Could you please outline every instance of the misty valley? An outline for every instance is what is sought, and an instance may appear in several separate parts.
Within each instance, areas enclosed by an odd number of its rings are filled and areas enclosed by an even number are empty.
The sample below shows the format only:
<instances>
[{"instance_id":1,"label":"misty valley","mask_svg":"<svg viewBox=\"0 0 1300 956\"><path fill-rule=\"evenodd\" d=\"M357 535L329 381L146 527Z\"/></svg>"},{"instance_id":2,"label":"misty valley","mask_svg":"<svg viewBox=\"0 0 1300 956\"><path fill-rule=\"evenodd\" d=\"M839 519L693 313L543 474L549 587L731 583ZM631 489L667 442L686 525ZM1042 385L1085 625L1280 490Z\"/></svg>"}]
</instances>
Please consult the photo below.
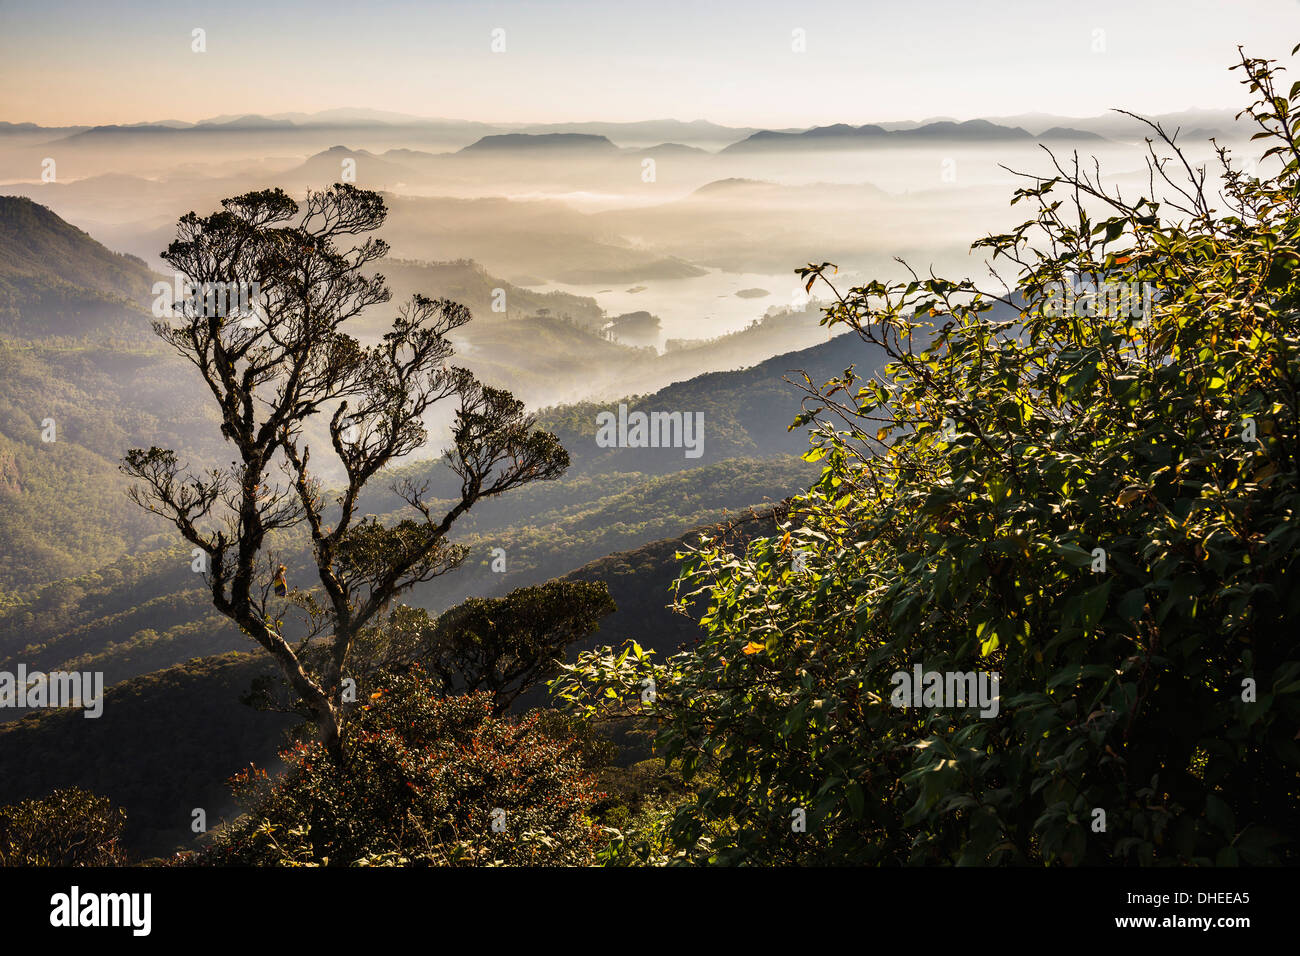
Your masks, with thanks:
<instances>
[{"instance_id":1,"label":"misty valley","mask_svg":"<svg viewBox=\"0 0 1300 956\"><path fill-rule=\"evenodd\" d=\"M1250 18L1225 12L1171 32L1155 63L1128 38L1043 11L1063 52L1021 49L1020 16L936 3L930 13L835 8L829 28L768 27L773 11L727 6L746 48L705 8L667 42L659 17L632 23L619 5L557 4L553 20L506 3L515 28L447 3L426 10L347 15L274 2L196 26L130 3L120 23L76 3L73 50L89 51L89 29L181 38L154 62L137 46L90 74L80 59L45 90L5 81L0 158L0 867L96 868L93 875L314 867L992 867L1029 870L1034 901L1059 892L1061 870L1294 866L1300 778L1300 531L1300 92L1291 58L1209 37ZM1195 902L1191 884L1062 899L1078 919L1179 918L1172 926L1233 926L1252 899L1229 880ZM149 935L176 907L75 873L57 883L50 926ZM34 77L55 25L34 4L0 11L13 76ZM269 27L232 48L231 24L266 20ZM895 19L936 46L897 44ZM893 892L952 898L900 878ZM844 46L867 30L885 50Z\"/></svg>"}]
</instances>

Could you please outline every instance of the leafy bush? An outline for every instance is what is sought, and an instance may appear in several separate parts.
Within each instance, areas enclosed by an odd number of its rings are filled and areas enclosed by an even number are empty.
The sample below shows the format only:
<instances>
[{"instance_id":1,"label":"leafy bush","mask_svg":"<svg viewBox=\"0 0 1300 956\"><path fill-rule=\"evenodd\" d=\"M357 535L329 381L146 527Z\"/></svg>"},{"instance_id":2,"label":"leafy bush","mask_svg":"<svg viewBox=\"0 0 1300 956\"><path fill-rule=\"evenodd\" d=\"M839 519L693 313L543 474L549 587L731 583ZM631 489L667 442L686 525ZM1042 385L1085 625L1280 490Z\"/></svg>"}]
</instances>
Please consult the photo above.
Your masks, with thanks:
<instances>
[{"instance_id":1,"label":"leafy bush","mask_svg":"<svg viewBox=\"0 0 1300 956\"><path fill-rule=\"evenodd\" d=\"M126 819L125 812L106 799L76 787L54 791L44 798L26 800L0 809L0 866L105 866L122 865L127 862L118 842Z\"/></svg>"},{"instance_id":2,"label":"leafy bush","mask_svg":"<svg viewBox=\"0 0 1300 956\"><path fill-rule=\"evenodd\" d=\"M386 670L400 670L417 662L435 679L438 690L446 695L485 690L492 695L494 715L501 715L524 693L556 672L568 646L594 632L603 618L616 610L604 582L552 581L542 585L518 588L499 598L471 598L435 618L423 609L401 604L384 623L362 639L353 657L354 671L381 664Z\"/></svg>"},{"instance_id":3,"label":"leafy bush","mask_svg":"<svg viewBox=\"0 0 1300 956\"><path fill-rule=\"evenodd\" d=\"M1300 750L1300 653L1297 648L1297 470L1300 459L1300 183L1300 82L1279 95L1273 65L1242 57L1267 175L1245 175L1222 148L1221 197L1157 125L1151 155L1153 194L1131 203L1090 173L1061 166L1014 194L1037 213L1019 229L974 244L1017 269L1014 287L992 292L935 277L853 287L825 315L890 354L884 375L863 381L850 370L818 389L810 381L801 424L813 424L813 457L826 469L781 536L757 540L740 556L708 541L689 555L678 596L708 598L707 637L696 650L655 666L645 653L587 655L560 681L560 693L589 714L629 705L659 720L658 748L690 777L705 769L715 776L671 821L672 841L694 860L716 862L1041 864L1158 863L1225 865L1293 861ZM899 706L893 674L925 671L999 674L1001 695L996 715L969 707ZM811 286L830 265L801 269ZM631 705L652 677L657 695Z\"/></svg>"},{"instance_id":4,"label":"leafy bush","mask_svg":"<svg viewBox=\"0 0 1300 956\"><path fill-rule=\"evenodd\" d=\"M443 698L418 666L406 674L389 678L354 714L355 723L344 741L345 764L337 766L320 743L300 744L282 755L290 766L275 782L254 767L235 777L235 792L249 812L217 835L204 863L247 865L579 865L591 863L606 837L589 819L589 808L598 800L580 741L542 722L540 711L516 720L493 717L493 695L483 692Z\"/></svg>"}]
</instances>

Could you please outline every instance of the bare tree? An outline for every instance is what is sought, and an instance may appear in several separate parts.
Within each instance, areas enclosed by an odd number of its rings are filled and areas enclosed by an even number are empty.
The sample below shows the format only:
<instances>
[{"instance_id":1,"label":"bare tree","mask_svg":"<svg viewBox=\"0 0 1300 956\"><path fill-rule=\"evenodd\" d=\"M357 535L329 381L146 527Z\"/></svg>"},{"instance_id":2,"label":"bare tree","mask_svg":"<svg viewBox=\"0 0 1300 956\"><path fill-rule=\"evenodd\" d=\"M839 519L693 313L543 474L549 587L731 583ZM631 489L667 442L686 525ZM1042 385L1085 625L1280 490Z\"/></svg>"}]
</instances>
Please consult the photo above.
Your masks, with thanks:
<instances>
[{"instance_id":1,"label":"bare tree","mask_svg":"<svg viewBox=\"0 0 1300 956\"><path fill-rule=\"evenodd\" d=\"M191 212L178 221L178 236L162 257L199 292L181 302L171 318L154 322L156 333L197 369L219 409L222 434L239 455L227 468L194 473L169 448L131 449L121 469L141 482L130 490L133 501L172 520L184 538L206 555L212 603L274 657L289 683L313 713L323 742L339 760L346 718L341 695L350 652L359 634L405 590L458 567L466 550L446 540L452 524L478 501L564 472L570 459L554 435L540 430L510 393L480 384L468 371L447 364L453 350L447 334L471 320L468 308L450 301L414 296L378 344L363 346L342 328L365 310L391 299L384 278L367 270L388 251L385 242L368 235L381 226L388 212L380 195L342 183L308 195L302 208L279 188L223 200L223 210L202 218ZM394 485L413 513L390 527L356 513L362 490L383 468L426 444L425 413L442 401L458 401L448 461L461 482L459 501L436 514L427 483ZM287 532L308 533L319 587L299 600L309 624L302 638L287 639L273 594L271 546ZM338 492L330 502L313 470L312 423L342 469ZM246 312L214 306L213 290L224 291L224 302L250 302Z\"/></svg>"}]
</instances>

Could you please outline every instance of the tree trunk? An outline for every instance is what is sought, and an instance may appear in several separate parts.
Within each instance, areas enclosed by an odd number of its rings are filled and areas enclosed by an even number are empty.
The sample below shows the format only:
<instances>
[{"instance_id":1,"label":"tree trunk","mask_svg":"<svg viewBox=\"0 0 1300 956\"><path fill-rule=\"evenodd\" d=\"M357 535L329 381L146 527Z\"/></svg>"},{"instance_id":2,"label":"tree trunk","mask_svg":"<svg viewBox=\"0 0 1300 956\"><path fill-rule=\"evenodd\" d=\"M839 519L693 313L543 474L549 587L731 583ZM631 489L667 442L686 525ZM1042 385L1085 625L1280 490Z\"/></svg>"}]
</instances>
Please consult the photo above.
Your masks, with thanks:
<instances>
[{"instance_id":1,"label":"tree trunk","mask_svg":"<svg viewBox=\"0 0 1300 956\"><path fill-rule=\"evenodd\" d=\"M338 715L332 707L327 707L322 714L318 709L318 720L319 738L333 762L339 767L343 766L344 758L342 731L342 723Z\"/></svg>"}]
</instances>

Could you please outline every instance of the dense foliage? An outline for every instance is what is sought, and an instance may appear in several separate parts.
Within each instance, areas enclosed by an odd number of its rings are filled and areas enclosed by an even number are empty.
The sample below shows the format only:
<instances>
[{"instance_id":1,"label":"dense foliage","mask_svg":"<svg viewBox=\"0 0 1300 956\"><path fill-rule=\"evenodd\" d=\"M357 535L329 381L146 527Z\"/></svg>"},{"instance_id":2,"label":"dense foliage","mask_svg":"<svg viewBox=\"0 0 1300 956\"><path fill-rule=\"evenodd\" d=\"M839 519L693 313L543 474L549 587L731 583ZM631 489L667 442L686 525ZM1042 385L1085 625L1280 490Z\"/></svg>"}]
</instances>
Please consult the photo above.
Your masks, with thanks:
<instances>
[{"instance_id":1,"label":"dense foliage","mask_svg":"<svg viewBox=\"0 0 1300 956\"><path fill-rule=\"evenodd\" d=\"M236 777L236 788L249 812L220 833L203 861L211 864L306 865L574 865L591 864L606 835L590 820L589 811L599 797L577 738L546 724L537 710L518 720L493 716L493 696L483 692L446 698L418 668L380 683L349 728L343 765L331 761L320 743L301 744L283 754L289 770L275 781L253 768Z\"/></svg>"},{"instance_id":2,"label":"dense foliage","mask_svg":"<svg viewBox=\"0 0 1300 956\"><path fill-rule=\"evenodd\" d=\"M75 787L54 791L44 798L25 800L15 805L0 807L0 866L108 866L122 864L125 860L119 842L126 814L106 799Z\"/></svg>"},{"instance_id":3,"label":"dense foliage","mask_svg":"<svg viewBox=\"0 0 1300 956\"><path fill-rule=\"evenodd\" d=\"M851 371L813 389L796 424L811 423L823 475L782 535L756 541L741 555L708 543L692 551L678 593L707 597L706 641L660 665L640 650L587 656L561 682L565 695L589 713L608 709L607 695L659 722L657 745L691 777L709 774L696 799L675 810L669 830L678 858L701 862L1050 864L1121 863L1233 864L1295 860L1294 815L1300 791L1300 667L1296 508L1300 436L1300 83L1281 95L1271 63L1242 57L1263 150L1259 176L1244 174L1224 149L1217 184L1156 127L1150 194L1130 202L1089 173L1059 165L1014 196L1037 211L1021 228L975 243L1017 269L1013 289L990 292L935 277L853 287L826 314L887 351L892 360L881 376L861 380ZM998 673L1001 692L996 712L896 697L895 673ZM826 264L802 270L810 283L830 275Z\"/></svg>"},{"instance_id":4,"label":"dense foliage","mask_svg":"<svg viewBox=\"0 0 1300 956\"><path fill-rule=\"evenodd\" d=\"M542 585L518 588L499 598L471 598L435 618L422 609L403 605L394 610L384 625L376 628L372 639L357 647L358 662L395 670L418 664L427 672L440 692L447 695L485 691L491 695L494 715L504 713L520 695L554 674L569 645L590 635L615 608L604 582L552 581Z\"/></svg>"}]
</instances>

